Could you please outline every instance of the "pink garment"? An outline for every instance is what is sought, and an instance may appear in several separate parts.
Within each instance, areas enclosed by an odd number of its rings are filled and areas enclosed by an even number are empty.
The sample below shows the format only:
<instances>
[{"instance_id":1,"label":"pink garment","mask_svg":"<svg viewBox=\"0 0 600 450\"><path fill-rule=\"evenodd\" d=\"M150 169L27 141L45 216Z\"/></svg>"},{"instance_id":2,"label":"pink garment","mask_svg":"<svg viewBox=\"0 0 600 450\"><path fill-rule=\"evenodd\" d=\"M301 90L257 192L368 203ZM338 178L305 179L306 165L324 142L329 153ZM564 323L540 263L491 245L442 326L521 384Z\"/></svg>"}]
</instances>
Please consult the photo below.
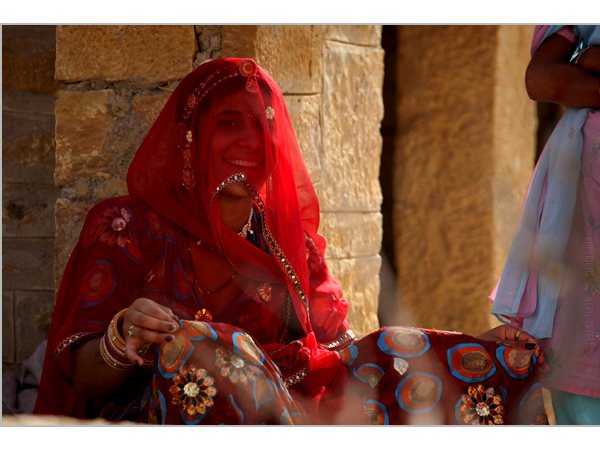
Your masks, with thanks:
<instances>
[{"instance_id":1,"label":"pink garment","mask_svg":"<svg viewBox=\"0 0 600 450\"><path fill-rule=\"evenodd\" d=\"M551 369L545 378L545 386L581 395L600 397L600 111L591 111L582 129L584 141L583 147L577 200L575 208L572 228L567 248L566 268L572 275L561 289L554 324L554 336L542 344L549 358ZM576 44L578 40L572 26L566 26L556 33ZM538 26L535 30L532 45L532 52L538 45L549 26Z\"/></svg>"},{"instance_id":2,"label":"pink garment","mask_svg":"<svg viewBox=\"0 0 600 450\"><path fill-rule=\"evenodd\" d=\"M572 274L561 289L554 324L554 336L542 344L549 358L551 369L545 379L546 386L581 395L600 397L600 111L594 111L589 114L582 131L584 139L577 201L575 207L573 223L567 248L566 268Z\"/></svg>"},{"instance_id":3,"label":"pink garment","mask_svg":"<svg viewBox=\"0 0 600 450\"><path fill-rule=\"evenodd\" d=\"M544 386L586 396L600 397L600 110L591 110L582 128L583 142L580 173L572 226L569 236L563 270L569 275L561 287L554 322L552 338L541 340L550 368L544 379ZM503 316L504 320L519 328L523 328L523 316L529 315L536 304L537 288L537 277L534 269L530 276L521 301L520 317ZM549 26L536 26L531 47L532 54L537 49ZM566 26L556 33L576 44L578 39L572 26ZM491 301L495 299L498 284L489 296ZM542 194L542 203L545 198L546 182Z\"/></svg>"}]
</instances>

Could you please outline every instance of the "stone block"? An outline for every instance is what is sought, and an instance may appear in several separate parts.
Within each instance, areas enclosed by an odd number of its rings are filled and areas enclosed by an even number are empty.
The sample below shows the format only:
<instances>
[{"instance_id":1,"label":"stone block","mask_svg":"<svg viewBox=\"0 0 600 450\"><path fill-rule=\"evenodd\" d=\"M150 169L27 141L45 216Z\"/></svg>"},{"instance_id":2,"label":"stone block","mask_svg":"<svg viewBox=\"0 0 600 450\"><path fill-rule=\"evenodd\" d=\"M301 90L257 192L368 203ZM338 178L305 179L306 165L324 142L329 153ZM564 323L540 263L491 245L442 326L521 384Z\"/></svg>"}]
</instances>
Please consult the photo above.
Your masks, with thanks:
<instances>
[{"instance_id":1,"label":"stone block","mask_svg":"<svg viewBox=\"0 0 600 450\"><path fill-rule=\"evenodd\" d=\"M223 25L197 25L195 26L199 47L199 51L194 61L194 68L207 61L220 58L221 57L222 41L222 33Z\"/></svg>"},{"instance_id":2,"label":"stone block","mask_svg":"<svg viewBox=\"0 0 600 450\"><path fill-rule=\"evenodd\" d=\"M57 26L56 79L72 82L91 79L101 79L109 81L130 80L152 83L181 79L192 70L194 58L198 48L193 26L137 25L72 25L70 26Z\"/></svg>"},{"instance_id":3,"label":"stone block","mask_svg":"<svg viewBox=\"0 0 600 450\"><path fill-rule=\"evenodd\" d=\"M33 238L27 239L7 238L3 238L3 275L2 282L4 290L21 290L25 289L48 290L54 288L52 275L53 259L53 239L49 238Z\"/></svg>"},{"instance_id":4,"label":"stone block","mask_svg":"<svg viewBox=\"0 0 600 450\"><path fill-rule=\"evenodd\" d=\"M9 184L5 183L3 187L2 217L3 221L2 232L4 237L54 237L54 205L57 195L57 189L53 186L26 184Z\"/></svg>"},{"instance_id":5,"label":"stone block","mask_svg":"<svg viewBox=\"0 0 600 450\"><path fill-rule=\"evenodd\" d=\"M382 29L382 25L324 25L324 39L329 40L360 45L372 46L376 47L381 45Z\"/></svg>"},{"instance_id":6,"label":"stone block","mask_svg":"<svg viewBox=\"0 0 600 450\"><path fill-rule=\"evenodd\" d=\"M2 80L3 94L8 90L17 90L41 93L53 93L59 89L60 83L54 79L55 61L56 52L55 47L56 40L55 35L55 26L41 26L9 25L2 27Z\"/></svg>"},{"instance_id":7,"label":"stone block","mask_svg":"<svg viewBox=\"0 0 600 450\"><path fill-rule=\"evenodd\" d=\"M382 217L381 213L347 213L343 212L337 213L322 213L321 218L319 232L327 241L326 258L352 258L377 255L381 249L382 231Z\"/></svg>"},{"instance_id":8,"label":"stone block","mask_svg":"<svg viewBox=\"0 0 600 450\"><path fill-rule=\"evenodd\" d=\"M161 92L157 93L142 92L142 93L134 95L132 101L133 110L142 117L143 122L147 125L148 129L152 126L170 96L170 93Z\"/></svg>"},{"instance_id":9,"label":"stone block","mask_svg":"<svg viewBox=\"0 0 600 450\"><path fill-rule=\"evenodd\" d=\"M322 26L316 25L240 25L236 26L224 26L222 30L222 57L231 57L252 58L268 72L277 83L283 93L304 94L319 93L321 89L322 71L321 67Z\"/></svg>"},{"instance_id":10,"label":"stone block","mask_svg":"<svg viewBox=\"0 0 600 450\"><path fill-rule=\"evenodd\" d=\"M54 158L55 145L54 140L54 110L55 100L52 96L27 92L7 90L3 91L2 100L2 153L3 181L24 183L33 181L37 183L53 184Z\"/></svg>"},{"instance_id":11,"label":"stone block","mask_svg":"<svg viewBox=\"0 0 600 450\"><path fill-rule=\"evenodd\" d=\"M88 211L93 206L92 202L75 201L65 198L59 198L56 203L55 212L56 236L54 242L54 284L57 291L60 284L65 267L73 249L77 241Z\"/></svg>"},{"instance_id":12,"label":"stone block","mask_svg":"<svg viewBox=\"0 0 600 450\"><path fill-rule=\"evenodd\" d=\"M377 313L378 299L380 286L379 275L381 260L379 255L374 256L348 259L328 259L328 265L331 275L341 284L343 291L343 296L349 303L348 319L353 330L358 337L364 336L379 328Z\"/></svg>"},{"instance_id":13,"label":"stone block","mask_svg":"<svg viewBox=\"0 0 600 450\"><path fill-rule=\"evenodd\" d=\"M53 291L17 291L15 297L15 316L16 334L15 339L17 360L21 362L29 357L43 340L47 339L53 310L54 310L54 295Z\"/></svg>"},{"instance_id":14,"label":"stone block","mask_svg":"<svg viewBox=\"0 0 600 450\"><path fill-rule=\"evenodd\" d=\"M256 58L256 50L257 38L259 26L255 25L231 25L222 27L222 57L227 58Z\"/></svg>"},{"instance_id":15,"label":"stone block","mask_svg":"<svg viewBox=\"0 0 600 450\"><path fill-rule=\"evenodd\" d=\"M3 291L2 300L2 362L5 364L13 364L15 361L15 341L14 310L14 293Z\"/></svg>"},{"instance_id":16,"label":"stone block","mask_svg":"<svg viewBox=\"0 0 600 450\"><path fill-rule=\"evenodd\" d=\"M103 150L109 135L111 127L115 119L108 110L107 103L116 95L110 89L86 92L60 91L56 105L56 158L55 181L58 186L72 183L79 178L106 178L110 176L107 167L109 160L109 155Z\"/></svg>"},{"instance_id":17,"label":"stone block","mask_svg":"<svg viewBox=\"0 0 600 450\"><path fill-rule=\"evenodd\" d=\"M362 47L326 41L324 50L323 103L322 131L323 137L323 153L321 157L321 186L319 199L322 211L379 211L382 197L379 181L379 163L382 146L380 127L383 114L382 92L383 74L383 50L378 48Z\"/></svg>"},{"instance_id":18,"label":"stone block","mask_svg":"<svg viewBox=\"0 0 600 450\"><path fill-rule=\"evenodd\" d=\"M321 168L320 159L320 155L322 151L322 142L320 126L320 119L321 99L321 95L302 96L286 95L284 97L292 122L302 155L314 187L317 191L320 180L320 174Z\"/></svg>"}]
</instances>

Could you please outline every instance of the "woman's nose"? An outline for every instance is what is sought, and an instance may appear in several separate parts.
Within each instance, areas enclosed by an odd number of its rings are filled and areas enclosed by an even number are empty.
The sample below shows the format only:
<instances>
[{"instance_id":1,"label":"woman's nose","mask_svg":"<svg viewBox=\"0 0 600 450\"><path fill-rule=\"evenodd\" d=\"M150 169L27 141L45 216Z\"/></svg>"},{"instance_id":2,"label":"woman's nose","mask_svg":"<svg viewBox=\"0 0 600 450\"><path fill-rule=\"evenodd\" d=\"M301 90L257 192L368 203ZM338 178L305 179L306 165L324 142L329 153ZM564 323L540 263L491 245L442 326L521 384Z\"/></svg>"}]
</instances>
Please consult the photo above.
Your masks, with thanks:
<instances>
[{"instance_id":1,"label":"woman's nose","mask_svg":"<svg viewBox=\"0 0 600 450\"><path fill-rule=\"evenodd\" d=\"M239 137L239 143L245 147L253 149L258 149L262 140L262 136L260 128L258 124L250 117L244 121L244 127L243 127Z\"/></svg>"}]
</instances>

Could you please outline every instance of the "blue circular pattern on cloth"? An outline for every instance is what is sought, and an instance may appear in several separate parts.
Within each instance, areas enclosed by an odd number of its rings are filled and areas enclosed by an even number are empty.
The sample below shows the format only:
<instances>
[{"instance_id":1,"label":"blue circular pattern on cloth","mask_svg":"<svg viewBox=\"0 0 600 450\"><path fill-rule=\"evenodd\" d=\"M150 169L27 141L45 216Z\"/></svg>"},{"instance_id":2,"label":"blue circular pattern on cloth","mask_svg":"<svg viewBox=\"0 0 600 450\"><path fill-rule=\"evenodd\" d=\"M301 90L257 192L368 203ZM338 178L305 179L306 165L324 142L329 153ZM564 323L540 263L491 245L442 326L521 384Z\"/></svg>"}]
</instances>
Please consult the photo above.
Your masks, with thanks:
<instances>
[{"instance_id":1,"label":"blue circular pattern on cloth","mask_svg":"<svg viewBox=\"0 0 600 450\"><path fill-rule=\"evenodd\" d=\"M339 353L343 363L347 366L351 366L354 362L358 356L358 348L355 344L351 344L337 353ZM349 358L345 362L344 361L345 358Z\"/></svg>"},{"instance_id":2,"label":"blue circular pattern on cloth","mask_svg":"<svg viewBox=\"0 0 600 450\"><path fill-rule=\"evenodd\" d=\"M180 368L185 364L192 354L194 350L193 344L188 350L186 354L179 364L169 372L162 367L160 355L157 359L157 364L158 370L161 376L166 379L172 379L175 375L179 373ZM160 349L158 349L156 354L160 354Z\"/></svg>"},{"instance_id":3,"label":"blue circular pattern on cloth","mask_svg":"<svg viewBox=\"0 0 600 450\"><path fill-rule=\"evenodd\" d=\"M463 381L472 383L482 381L494 375L496 371L496 368L490 356L486 350L482 345L474 343L461 343L447 350L447 361L452 375ZM455 367L452 360L455 353L460 350L467 347L472 347L484 354L491 365L485 374L474 377L470 377L464 373L460 373L459 370L467 370Z\"/></svg>"},{"instance_id":4,"label":"blue circular pattern on cloth","mask_svg":"<svg viewBox=\"0 0 600 450\"><path fill-rule=\"evenodd\" d=\"M357 368L353 369L353 373L355 377L369 385L371 389L377 386L385 373L384 369L377 365L373 363L366 363Z\"/></svg>"},{"instance_id":5,"label":"blue circular pattern on cloth","mask_svg":"<svg viewBox=\"0 0 600 450\"><path fill-rule=\"evenodd\" d=\"M431 411L435 405L439 402L442 394L442 381L435 375L422 372L413 372L399 383L396 389L395 394L396 399L401 408L409 413L418 414L423 414ZM410 385L415 377L422 377L426 378L435 384L437 391L435 398L431 401L426 406L417 408L409 406L402 397L403 393L409 394L405 389L405 385L409 384Z\"/></svg>"},{"instance_id":6,"label":"blue circular pattern on cloth","mask_svg":"<svg viewBox=\"0 0 600 450\"><path fill-rule=\"evenodd\" d=\"M384 404L380 402L373 399L370 399L365 402L365 408L367 411L372 410L376 411L381 423L381 425L389 425L389 416L386 408Z\"/></svg>"},{"instance_id":7,"label":"blue circular pattern on cloth","mask_svg":"<svg viewBox=\"0 0 600 450\"><path fill-rule=\"evenodd\" d=\"M519 409L518 409L521 420L522 420L524 424L527 420L524 416L523 412L523 408L525 404L529 399L533 391L542 387L541 382L536 382L532 384L532 385L523 396L520 402L519 403Z\"/></svg>"},{"instance_id":8,"label":"blue circular pattern on cloth","mask_svg":"<svg viewBox=\"0 0 600 450\"><path fill-rule=\"evenodd\" d=\"M248 334L241 332L234 332L232 335L232 341L235 352L246 359L247 361L256 365L263 365L265 357L263 353L256 345L253 340ZM243 348L244 343L249 347ZM251 352L257 352L254 354Z\"/></svg>"},{"instance_id":9,"label":"blue circular pattern on cloth","mask_svg":"<svg viewBox=\"0 0 600 450\"><path fill-rule=\"evenodd\" d=\"M408 327L392 327L380 333L377 343L380 350L389 355L404 357L415 357L423 355L430 347L430 342L428 336L420 330ZM393 339L396 334L401 334L414 335L421 340L420 344L415 351L404 351Z\"/></svg>"},{"instance_id":10,"label":"blue circular pattern on cloth","mask_svg":"<svg viewBox=\"0 0 600 450\"><path fill-rule=\"evenodd\" d=\"M527 372L521 374L515 373L509 365L505 358L505 350L510 347L504 346L499 346L496 350L496 357L502 366L511 377L517 379L523 379L529 376L533 370L536 362L536 357L532 352L531 356L532 360Z\"/></svg>"}]
</instances>

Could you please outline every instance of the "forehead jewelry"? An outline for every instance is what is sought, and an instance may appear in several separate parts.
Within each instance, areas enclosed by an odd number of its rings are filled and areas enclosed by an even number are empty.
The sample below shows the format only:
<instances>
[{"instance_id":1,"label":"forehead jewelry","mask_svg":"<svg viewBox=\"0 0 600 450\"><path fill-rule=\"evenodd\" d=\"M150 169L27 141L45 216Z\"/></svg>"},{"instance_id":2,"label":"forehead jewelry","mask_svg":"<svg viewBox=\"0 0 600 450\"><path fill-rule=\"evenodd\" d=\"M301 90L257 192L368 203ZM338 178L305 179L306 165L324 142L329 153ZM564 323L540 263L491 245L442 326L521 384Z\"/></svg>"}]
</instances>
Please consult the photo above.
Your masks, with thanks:
<instances>
[{"instance_id":1,"label":"forehead jewelry","mask_svg":"<svg viewBox=\"0 0 600 450\"><path fill-rule=\"evenodd\" d=\"M258 71L258 67L255 61L249 58L242 60L239 64L238 69L241 75L247 79L245 87L248 92L253 93L257 92L256 82L255 78Z\"/></svg>"}]
</instances>

